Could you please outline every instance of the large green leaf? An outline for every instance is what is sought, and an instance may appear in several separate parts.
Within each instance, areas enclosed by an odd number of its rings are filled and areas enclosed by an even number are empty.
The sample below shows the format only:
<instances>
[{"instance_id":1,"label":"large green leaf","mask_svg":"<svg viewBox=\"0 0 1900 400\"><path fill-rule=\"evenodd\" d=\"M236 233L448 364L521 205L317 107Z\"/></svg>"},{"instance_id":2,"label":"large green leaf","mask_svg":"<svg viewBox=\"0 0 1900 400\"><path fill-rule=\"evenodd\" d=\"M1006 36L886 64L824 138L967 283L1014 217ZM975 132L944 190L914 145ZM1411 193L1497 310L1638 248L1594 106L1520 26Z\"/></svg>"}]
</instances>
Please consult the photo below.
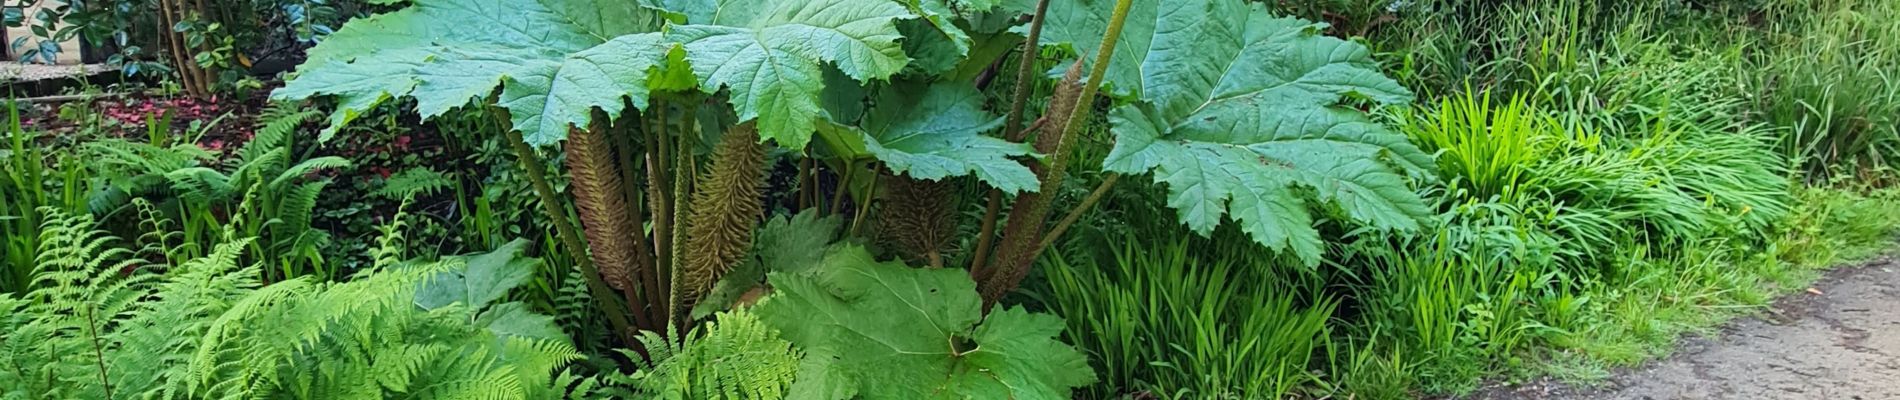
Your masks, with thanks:
<instances>
[{"instance_id":1,"label":"large green leaf","mask_svg":"<svg viewBox=\"0 0 1900 400\"><path fill-rule=\"evenodd\" d=\"M966 272L955 269L916 269L897 263L879 263L861 246L844 246L828 254L819 268L807 274L773 273L769 279L778 293L758 305L754 313L807 353L789 398L810 399L840 399L861 396L866 399L1068 399L1072 388L1092 383L1095 378L1082 355L1054 338L1064 326L1058 317L1029 313L1019 308L1001 309L984 318L974 284Z\"/></svg>"},{"instance_id":2,"label":"large green leaf","mask_svg":"<svg viewBox=\"0 0 1900 400\"><path fill-rule=\"evenodd\" d=\"M609 0L419 0L403 10L352 21L308 53L308 60L273 98L300 99L321 96L336 97L338 106L321 138L325 140L356 117L392 98L415 97L417 112L426 119L486 97L507 79L518 79L527 83L508 85L516 94L508 104L518 123L530 116L542 118L516 127L537 144L551 144L566 135L560 122L585 122L593 106L617 113L625 96L633 96L635 105L644 104L645 91L628 88L629 84L643 83L645 70L666 50L643 39L615 40L629 34L658 31L661 14L640 4ZM536 92L556 90L564 78L567 83L586 82L604 76L619 84L578 87L586 93L535 96ZM612 46L589 53L583 51L605 43Z\"/></svg>"},{"instance_id":3,"label":"large green leaf","mask_svg":"<svg viewBox=\"0 0 1900 400\"><path fill-rule=\"evenodd\" d=\"M957 62L969 53L973 40L967 32L955 23L959 15L946 0L899 0L913 13L921 17L906 26L902 26L905 37L904 45L906 52L917 60L913 64L927 74L938 74L956 66Z\"/></svg>"},{"instance_id":4,"label":"large green leaf","mask_svg":"<svg viewBox=\"0 0 1900 400\"><path fill-rule=\"evenodd\" d=\"M598 107L611 118L617 118L623 110L623 99L630 99L636 109L642 109L647 105L649 73L664 63L667 52L676 47L656 32L623 36L568 56L558 63L537 63L522 69L510 77L499 101L509 112L513 125L524 133L524 140L537 144L549 144L564 138L568 126L584 126L591 120L591 108Z\"/></svg>"},{"instance_id":5,"label":"large green leaf","mask_svg":"<svg viewBox=\"0 0 1900 400\"><path fill-rule=\"evenodd\" d=\"M474 325L485 329L499 336L507 337L512 336L569 343L570 339L561 329L552 317L535 313L525 304L520 302L508 302L491 307L476 317Z\"/></svg>"},{"instance_id":6,"label":"large green leaf","mask_svg":"<svg viewBox=\"0 0 1900 400\"><path fill-rule=\"evenodd\" d=\"M802 273L817 266L835 241L842 226L842 218L837 215L823 216L815 208L803 210L790 218L782 215L771 218L755 232L751 253L717 283L711 291L694 306L692 318L699 319L727 309L746 292L763 285L768 272Z\"/></svg>"},{"instance_id":7,"label":"large green leaf","mask_svg":"<svg viewBox=\"0 0 1900 400\"><path fill-rule=\"evenodd\" d=\"M710 92L725 88L741 122L756 120L762 139L775 139L783 147L797 149L805 147L819 119L825 117L821 102L824 66L832 66L859 82L888 78L902 69L909 60L898 42L900 35L894 22L911 15L902 5L882 0L747 1L733 0L710 4L692 1L693 8L681 10L692 25L672 26L667 37L682 44L702 90Z\"/></svg>"},{"instance_id":8,"label":"large green leaf","mask_svg":"<svg viewBox=\"0 0 1900 400\"><path fill-rule=\"evenodd\" d=\"M840 153L862 152L883 162L891 172L925 180L934 180L971 174L999 189L1008 192L1036 191L1039 187L1035 174L1012 157L1031 155L1034 150L1027 144L1011 142L983 134L1000 127L1002 119L982 109L985 95L967 83L946 82L929 85L901 83L881 91L874 104L857 127L823 127L828 130L839 130L838 135L853 135L857 137L835 140L847 146L863 148L833 149Z\"/></svg>"},{"instance_id":9,"label":"large green leaf","mask_svg":"<svg viewBox=\"0 0 1900 400\"><path fill-rule=\"evenodd\" d=\"M441 271L422 284L417 290L414 301L421 308L431 310L458 303L473 309L479 309L500 298L508 291L530 279L541 260L522 255L529 242L522 239L515 239L490 252L459 257L465 261L463 268Z\"/></svg>"},{"instance_id":10,"label":"large green leaf","mask_svg":"<svg viewBox=\"0 0 1900 400\"><path fill-rule=\"evenodd\" d=\"M1338 206L1353 220L1381 229L1415 229L1429 211L1408 184L1406 173L1430 168L1431 157L1342 101L1355 98L1388 105L1408 102L1413 94L1379 72L1365 46L1316 34L1321 26L1297 19L1272 17L1261 4L1230 0L1146 1L1135 2L1104 78L1116 92L1135 101L1110 112L1116 143L1103 167L1110 171L1133 174L1150 172L1169 188L1169 203L1189 227L1206 235L1229 214L1255 240L1274 249L1288 250L1310 264L1318 264L1320 241L1302 188L1309 189L1322 202ZM1108 18L1109 0L1055 0L1049 11L1045 45L1066 43L1085 52L1097 47Z\"/></svg>"}]
</instances>

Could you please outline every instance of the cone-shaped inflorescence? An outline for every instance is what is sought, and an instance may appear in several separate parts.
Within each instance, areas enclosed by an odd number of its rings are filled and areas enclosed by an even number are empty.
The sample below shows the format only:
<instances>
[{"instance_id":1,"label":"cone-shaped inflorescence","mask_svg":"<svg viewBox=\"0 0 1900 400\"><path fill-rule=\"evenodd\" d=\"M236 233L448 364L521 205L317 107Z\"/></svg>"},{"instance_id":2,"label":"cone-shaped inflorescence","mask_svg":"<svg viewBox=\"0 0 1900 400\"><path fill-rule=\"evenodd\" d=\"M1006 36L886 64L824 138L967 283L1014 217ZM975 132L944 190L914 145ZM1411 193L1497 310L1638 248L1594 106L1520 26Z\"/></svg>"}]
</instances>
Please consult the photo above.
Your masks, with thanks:
<instances>
[{"instance_id":1,"label":"cone-shaped inflorescence","mask_svg":"<svg viewBox=\"0 0 1900 400\"><path fill-rule=\"evenodd\" d=\"M753 232L763 212L762 188L766 180L764 147L753 124L747 123L730 128L713 150L711 164L695 185L682 255L684 264L682 303L690 305L702 296L752 248Z\"/></svg>"},{"instance_id":2,"label":"cone-shaped inflorescence","mask_svg":"<svg viewBox=\"0 0 1900 400\"><path fill-rule=\"evenodd\" d=\"M571 187L592 259L603 279L616 289L626 291L633 288L635 258L642 254L638 245L627 240L635 228L632 224L621 175L615 167L613 147L606 136L604 124L597 123L587 129L571 129L566 146L567 156L566 160L571 178Z\"/></svg>"},{"instance_id":3,"label":"cone-shaped inflorescence","mask_svg":"<svg viewBox=\"0 0 1900 400\"><path fill-rule=\"evenodd\" d=\"M920 180L902 176L884 175L885 189L878 217L878 239L891 249L896 251L908 260L921 260L931 267L941 267L943 252L955 233L958 213L952 202L956 196L954 185L944 180Z\"/></svg>"}]
</instances>

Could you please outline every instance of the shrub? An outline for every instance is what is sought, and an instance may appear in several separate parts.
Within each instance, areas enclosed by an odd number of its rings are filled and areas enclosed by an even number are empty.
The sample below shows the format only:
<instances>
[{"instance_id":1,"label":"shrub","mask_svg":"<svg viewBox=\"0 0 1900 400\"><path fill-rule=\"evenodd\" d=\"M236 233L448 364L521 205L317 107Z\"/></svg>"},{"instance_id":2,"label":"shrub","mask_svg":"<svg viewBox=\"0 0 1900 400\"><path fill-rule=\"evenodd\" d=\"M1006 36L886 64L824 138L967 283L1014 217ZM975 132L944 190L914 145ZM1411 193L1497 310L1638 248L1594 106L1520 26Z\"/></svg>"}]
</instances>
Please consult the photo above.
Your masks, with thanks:
<instances>
[{"instance_id":1,"label":"shrub","mask_svg":"<svg viewBox=\"0 0 1900 400\"><path fill-rule=\"evenodd\" d=\"M350 282L327 284L304 277L262 286L259 265L240 267L238 261L250 238L219 245L206 256L175 265L147 265L93 226L93 219L50 210L34 290L20 298L0 294L0 307L9 315L0 322L0 365L0 394L20 398L119 398L123 397L220 398L230 396L296 398L547 398L555 391L549 379L553 370L580 357L549 318L529 312L521 303L490 304L524 280L535 261L519 257L520 243L492 253L428 263L383 264Z\"/></svg>"}]
</instances>

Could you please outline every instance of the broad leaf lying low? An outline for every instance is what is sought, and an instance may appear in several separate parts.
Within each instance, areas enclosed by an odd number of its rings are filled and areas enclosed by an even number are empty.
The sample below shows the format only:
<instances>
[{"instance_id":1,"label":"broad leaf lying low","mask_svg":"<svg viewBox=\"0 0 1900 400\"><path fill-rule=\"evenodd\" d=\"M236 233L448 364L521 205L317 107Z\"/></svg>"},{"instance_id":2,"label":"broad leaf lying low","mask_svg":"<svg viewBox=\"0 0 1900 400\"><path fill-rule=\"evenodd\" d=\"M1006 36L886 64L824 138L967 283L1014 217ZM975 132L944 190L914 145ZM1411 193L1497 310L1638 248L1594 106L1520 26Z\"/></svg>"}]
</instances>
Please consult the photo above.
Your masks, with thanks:
<instances>
[{"instance_id":1,"label":"broad leaf lying low","mask_svg":"<svg viewBox=\"0 0 1900 400\"><path fill-rule=\"evenodd\" d=\"M1199 233L1210 233L1229 213L1254 240L1276 249L1288 249L1310 265L1318 263L1320 241L1303 190L1311 190L1320 201L1339 207L1353 220L1381 229L1414 229L1429 211L1407 183L1407 172L1430 168L1430 156L1341 102L1351 97L1388 105L1408 102L1413 94L1379 72L1364 46L1317 34L1322 26L1296 19L1271 17L1262 5L1234 0L1190 0L1182 1L1138 1L1129 16L1105 77L1113 92L1136 100L1110 112L1116 144L1103 165L1109 171L1134 174L1153 172L1156 180L1169 186L1169 205L1178 210L1181 221ZM1108 19L1104 0L1055 0L1051 5L1044 39L1082 49L1095 48Z\"/></svg>"},{"instance_id":2,"label":"broad leaf lying low","mask_svg":"<svg viewBox=\"0 0 1900 400\"><path fill-rule=\"evenodd\" d=\"M521 239L516 239L501 246L492 252L460 257L465 261L465 268L442 271L437 273L418 288L415 302L417 306L431 310L458 303L471 308L479 309L500 298L509 290L529 280L541 260L523 256L529 242Z\"/></svg>"},{"instance_id":3,"label":"broad leaf lying low","mask_svg":"<svg viewBox=\"0 0 1900 400\"><path fill-rule=\"evenodd\" d=\"M807 273L773 273L769 279L778 293L759 304L754 313L806 353L789 398L808 399L842 399L857 396L867 399L1068 399L1073 388L1092 383L1095 379L1082 354L1055 339L1064 325L1058 317L1029 313L1020 308L1000 309L984 317L974 283L964 271L953 269L915 269L896 262L879 263L861 246L844 246L830 253L816 269Z\"/></svg>"},{"instance_id":4,"label":"broad leaf lying low","mask_svg":"<svg viewBox=\"0 0 1900 400\"><path fill-rule=\"evenodd\" d=\"M725 311L747 292L763 285L769 272L799 273L817 266L831 248L839 233L843 220L839 215L822 216L816 209L808 209L789 217L781 215L770 219L757 229L751 251L731 272L727 273L693 309L692 317L696 319L711 316L720 311Z\"/></svg>"}]
</instances>

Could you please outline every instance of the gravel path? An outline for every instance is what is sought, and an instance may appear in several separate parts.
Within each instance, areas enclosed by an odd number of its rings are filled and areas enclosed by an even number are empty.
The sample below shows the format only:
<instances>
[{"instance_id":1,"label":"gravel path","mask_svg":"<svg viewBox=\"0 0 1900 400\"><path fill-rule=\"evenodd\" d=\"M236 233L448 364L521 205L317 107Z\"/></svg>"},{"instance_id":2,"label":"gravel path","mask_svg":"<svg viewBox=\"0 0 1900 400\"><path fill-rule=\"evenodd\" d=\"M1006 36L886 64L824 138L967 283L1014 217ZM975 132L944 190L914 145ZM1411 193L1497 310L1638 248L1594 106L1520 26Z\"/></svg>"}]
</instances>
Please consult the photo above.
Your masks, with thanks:
<instances>
[{"instance_id":1,"label":"gravel path","mask_svg":"<svg viewBox=\"0 0 1900 400\"><path fill-rule=\"evenodd\" d=\"M14 62L0 62L0 83L5 83L74 77L98 73L111 70L111 67L101 64L69 65L57 65L25 64Z\"/></svg>"},{"instance_id":2,"label":"gravel path","mask_svg":"<svg viewBox=\"0 0 1900 400\"><path fill-rule=\"evenodd\" d=\"M1584 399L1640 400L1765 399L1818 399L1867 400L1900 399L1900 263L1892 258L1882 258L1859 266L1837 269L1813 286L1814 290L1792 295L1777 302L1767 315L1737 320L1724 327L1718 336L1686 339L1675 355L1634 370L1622 371L1602 387L1577 387L1546 381L1513 387L1495 388L1475 394L1472 398L1503 400L1526 399L1551 400Z\"/></svg>"}]
</instances>

